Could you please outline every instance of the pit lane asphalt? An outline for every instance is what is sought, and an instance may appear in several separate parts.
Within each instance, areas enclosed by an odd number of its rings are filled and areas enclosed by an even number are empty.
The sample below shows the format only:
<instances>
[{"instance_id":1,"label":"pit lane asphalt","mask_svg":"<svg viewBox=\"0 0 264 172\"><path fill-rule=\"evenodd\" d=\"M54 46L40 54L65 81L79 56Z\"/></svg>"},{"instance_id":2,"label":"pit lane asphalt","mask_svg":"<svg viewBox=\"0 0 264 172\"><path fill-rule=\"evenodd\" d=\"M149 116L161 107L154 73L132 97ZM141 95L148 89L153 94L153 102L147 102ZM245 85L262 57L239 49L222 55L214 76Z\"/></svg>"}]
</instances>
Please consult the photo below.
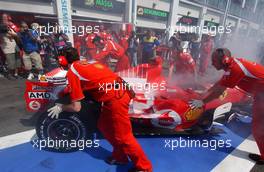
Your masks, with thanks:
<instances>
[{"instance_id":1,"label":"pit lane asphalt","mask_svg":"<svg viewBox=\"0 0 264 172\"><path fill-rule=\"evenodd\" d=\"M26 108L25 103L23 97L24 97L25 85L25 79L9 80L5 78L1 77L0 80L0 133L0 137L28 130L33 129L35 124L36 118L34 118L34 113L30 113L26 111L25 106Z\"/></svg>"},{"instance_id":2,"label":"pit lane asphalt","mask_svg":"<svg viewBox=\"0 0 264 172\"><path fill-rule=\"evenodd\" d=\"M35 114L35 113L26 112L24 99L25 83L25 79L9 80L5 78L0 78L0 133L0 137L6 136L12 134L29 130L34 128L35 123L37 118ZM252 169L251 172L263 172L264 170L264 166L255 165Z\"/></svg>"}]
</instances>

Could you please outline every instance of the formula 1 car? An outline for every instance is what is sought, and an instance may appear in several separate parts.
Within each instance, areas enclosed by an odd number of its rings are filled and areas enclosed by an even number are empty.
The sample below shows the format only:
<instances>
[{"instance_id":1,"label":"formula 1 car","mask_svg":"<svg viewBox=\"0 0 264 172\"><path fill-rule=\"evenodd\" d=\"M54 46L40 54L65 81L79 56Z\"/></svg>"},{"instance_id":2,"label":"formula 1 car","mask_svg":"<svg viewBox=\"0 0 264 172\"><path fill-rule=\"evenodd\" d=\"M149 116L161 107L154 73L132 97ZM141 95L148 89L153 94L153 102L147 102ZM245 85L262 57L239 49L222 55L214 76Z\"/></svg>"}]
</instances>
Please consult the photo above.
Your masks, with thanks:
<instances>
[{"instance_id":1,"label":"formula 1 car","mask_svg":"<svg viewBox=\"0 0 264 172\"><path fill-rule=\"evenodd\" d=\"M155 61L149 64L142 64L128 70L117 73L132 87L136 94L135 98L130 101L129 114L133 127L134 134L151 134L155 133L162 134L194 134L198 131L209 132L215 118L222 114L232 113L232 109L236 106L243 106L249 103L250 98L242 91L236 88L232 89L228 89L216 100L210 102L200 109L191 109L188 103L191 99L199 99L200 95L197 90L181 88L175 85L168 85L165 77L162 76L162 59L157 57ZM66 86L66 80L65 76L67 71L61 68L56 68L47 74L38 81L26 81L25 99L28 111L37 111L41 113L36 126L37 135L40 139L67 140L81 140L91 136L91 133L96 132L96 122L100 113L101 104L92 100L87 92L86 97L82 102L82 110L78 113L61 112L59 119L52 119L47 116L46 109L56 103L63 103L65 104L70 102L69 96L66 95L59 99L59 95ZM63 148L55 146L53 149L70 151L73 148L69 147Z\"/></svg>"}]
</instances>

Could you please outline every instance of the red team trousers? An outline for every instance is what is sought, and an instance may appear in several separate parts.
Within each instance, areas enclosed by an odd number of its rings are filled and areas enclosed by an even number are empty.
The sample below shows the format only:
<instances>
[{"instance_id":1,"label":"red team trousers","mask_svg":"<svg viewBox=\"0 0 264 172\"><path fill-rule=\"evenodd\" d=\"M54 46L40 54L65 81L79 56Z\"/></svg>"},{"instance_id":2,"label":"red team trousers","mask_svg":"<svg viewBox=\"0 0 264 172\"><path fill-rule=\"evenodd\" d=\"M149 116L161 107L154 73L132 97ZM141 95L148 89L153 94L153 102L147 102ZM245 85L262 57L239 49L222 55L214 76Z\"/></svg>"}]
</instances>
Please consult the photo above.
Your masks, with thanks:
<instances>
[{"instance_id":1,"label":"red team trousers","mask_svg":"<svg viewBox=\"0 0 264 172\"><path fill-rule=\"evenodd\" d=\"M98 123L98 127L101 132L106 139L110 142L113 147L113 151L112 155L117 161L126 162L128 161L128 157L131 159L137 169L148 170L152 169L152 166L150 162L147 158L141 147L133 135L130 120L128 114L128 110L130 99L129 95L126 92L120 99L115 97L109 101L105 102L102 109Z\"/></svg>"},{"instance_id":2,"label":"red team trousers","mask_svg":"<svg viewBox=\"0 0 264 172\"><path fill-rule=\"evenodd\" d=\"M259 93L254 97L253 112L252 130L253 135L258 146L261 156L261 157L264 161L264 91L263 93Z\"/></svg>"}]
</instances>

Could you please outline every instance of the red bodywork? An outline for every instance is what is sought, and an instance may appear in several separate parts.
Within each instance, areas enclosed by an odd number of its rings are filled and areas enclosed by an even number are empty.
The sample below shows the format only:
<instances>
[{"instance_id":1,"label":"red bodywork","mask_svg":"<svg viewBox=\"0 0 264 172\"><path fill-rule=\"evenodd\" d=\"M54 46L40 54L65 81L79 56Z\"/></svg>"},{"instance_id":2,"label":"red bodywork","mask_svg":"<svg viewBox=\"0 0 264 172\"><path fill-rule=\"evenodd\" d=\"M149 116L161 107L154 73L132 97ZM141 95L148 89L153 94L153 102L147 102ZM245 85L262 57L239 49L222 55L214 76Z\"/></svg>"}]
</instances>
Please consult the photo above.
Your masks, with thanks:
<instances>
[{"instance_id":1,"label":"red bodywork","mask_svg":"<svg viewBox=\"0 0 264 172\"><path fill-rule=\"evenodd\" d=\"M136 97L132 100L131 100L129 113L132 121L142 125L151 127L172 129L177 131L181 131L190 128L196 124L203 113L208 110L214 109L223 104L230 102L234 104L239 103L247 102L249 98L245 93L237 89L227 89L224 94L217 99L205 105L203 109L191 110L187 102L192 99L200 99L200 94L191 89L183 89L175 85L171 86L166 83L166 78L162 76L162 62L161 58L157 58L157 60L150 64L142 64L128 70L117 73L120 76L130 84L136 93ZM44 108L52 99L56 99L58 95L65 86L67 82L63 82L61 75L59 80L55 78L61 73L64 72L64 77L66 72L59 68L47 73L45 82L38 81L40 82L27 81L26 84L25 99L28 111L36 111ZM50 95L45 95L46 92Z\"/></svg>"}]
</instances>

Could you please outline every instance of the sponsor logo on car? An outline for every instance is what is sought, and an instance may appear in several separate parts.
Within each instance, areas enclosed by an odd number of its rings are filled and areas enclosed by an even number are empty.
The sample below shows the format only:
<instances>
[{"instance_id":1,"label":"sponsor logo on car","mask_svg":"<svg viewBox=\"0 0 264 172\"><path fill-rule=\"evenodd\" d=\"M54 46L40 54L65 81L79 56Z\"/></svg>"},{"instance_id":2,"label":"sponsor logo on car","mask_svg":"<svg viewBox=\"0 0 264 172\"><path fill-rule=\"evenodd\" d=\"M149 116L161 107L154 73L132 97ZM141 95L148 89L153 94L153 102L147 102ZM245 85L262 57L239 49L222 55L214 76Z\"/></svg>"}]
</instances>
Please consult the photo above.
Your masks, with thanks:
<instances>
[{"instance_id":1,"label":"sponsor logo on car","mask_svg":"<svg viewBox=\"0 0 264 172\"><path fill-rule=\"evenodd\" d=\"M29 107L33 110L39 110L41 106L41 104L37 101L32 101L29 103Z\"/></svg>"},{"instance_id":2,"label":"sponsor logo on car","mask_svg":"<svg viewBox=\"0 0 264 172\"><path fill-rule=\"evenodd\" d=\"M225 90L219 97L219 98L222 102L227 96L228 92Z\"/></svg>"},{"instance_id":3,"label":"sponsor logo on car","mask_svg":"<svg viewBox=\"0 0 264 172\"><path fill-rule=\"evenodd\" d=\"M163 110L155 112L155 114L160 115L156 118L152 118L151 121L152 124L157 127L163 128L174 129L177 125L181 124L181 118L178 113L170 109L163 109Z\"/></svg>"},{"instance_id":4,"label":"sponsor logo on car","mask_svg":"<svg viewBox=\"0 0 264 172\"><path fill-rule=\"evenodd\" d=\"M55 88L53 87L49 87L43 86L33 85L32 88L32 90L46 90L44 91L48 90L52 90Z\"/></svg>"},{"instance_id":5,"label":"sponsor logo on car","mask_svg":"<svg viewBox=\"0 0 264 172\"><path fill-rule=\"evenodd\" d=\"M189 121L197 120L203 112L204 112L202 108L197 108L195 109L189 109L185 114L186 119Z\"/></svg>"},{"instance_id":6,"label":"sponsor logo on car","mask_svg":"<svg viewBox=\"0 0 264 172\"><path fill-rule=\"evenodd\" d=\"M53 97L51 93L47 92L28 92L29 99L52 99L52 97Z\"/></svg>"}]
</instances>

